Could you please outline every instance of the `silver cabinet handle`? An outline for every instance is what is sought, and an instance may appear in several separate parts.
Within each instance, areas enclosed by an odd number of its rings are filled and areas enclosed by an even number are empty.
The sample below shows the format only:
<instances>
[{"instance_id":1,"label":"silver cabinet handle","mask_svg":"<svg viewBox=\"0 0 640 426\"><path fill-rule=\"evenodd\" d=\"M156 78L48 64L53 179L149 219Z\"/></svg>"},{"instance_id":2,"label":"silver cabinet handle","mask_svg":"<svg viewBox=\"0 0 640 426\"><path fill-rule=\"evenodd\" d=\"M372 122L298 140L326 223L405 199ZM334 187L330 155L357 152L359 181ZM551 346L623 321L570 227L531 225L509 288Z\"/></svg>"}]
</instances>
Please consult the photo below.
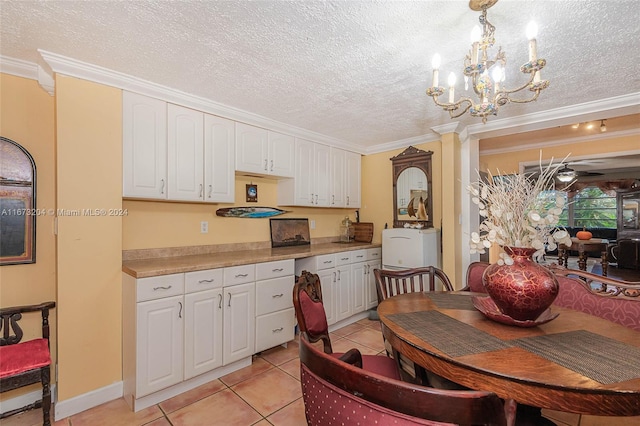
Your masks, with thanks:
<instances>
[{"instance_id":1,"label":"silver cabinet handle","mask_svg":"<svg viewBox=\"0 0 640 426\"><path fill-rule=\"evenodd\" d=\"M271 272L282 272L283 270L283 268L276 268L271 270L273 271Z\"/></svg>"},{"instance_id":2,"label":"silver cabinet handle","mask_svg":"<svg viewBox=\"0 0 640 426\"><path fill-rule=\"evenodd\" d=\"M248 274L237 274L236 273L235 278L243 278L248 276Z\"/></svg>"},{"instance_id":3,"label":"silver cabinet handle","mask_svg":"<svg viewBox=\"0 0 640 426\"><path fill-rule=\"evenodd\" d=\"M278 333L283 331L283 327L279 327L281 328L273 329L272 330L273 333Z\"/></svg>"},{"instance_id":4,"label":"silver cabinet handle","mask_svg":"<svg viewBox=\"0 0 640 426\"><path fill-rule=\"evenodd\" d=\"M333 281L335 284L336 280L336 272L333 272Z\"/></svg>"},{"instance_id":5,"label":"silver cabinet handle","mask_svg":"<svg viewBox=\"0 0 640 426\"><path fill-rule=\"evenodd\" d=\"M318 204L318 196L316 193L315 198L315 204Z\"/></svg>"},{"instance_id":6,"label":"silver cabinet handle","mask_svg":"<svg viewBox=\"0 0 640 426\"><path fill-rule=\"evenodd\" d=\"M365 256L361 255L358 255L355 257L359 258L363 258Z\"/></svg>"},{"instance_id":7,"label":"silver cabinet handle","mask_svg":"<svg viewBox=\"0 0 640 426\"><path fill-rule=\"evenodd\" d=\"M198 283L201 284L206 283L210 283L214 282L214 279L210 279L206 280L199 280Z\"/></svg>"},{"instance_id":8,"label":"silver cabinet handle","mask_svg":"<svg viewBox=\"0 0 640 426\"><path fill-rule=\"evenodd\" d=\"M283 297L283 294L282 293L278 294L272 295L272 298L278 298Z\"/></svg>"},{"instance_id":9,"label":"silver cabinet handle","mask_svg":"<svg viewBox=\"0 0 640 426\"><path fill-rule=\"evenodd\" d=\"M325 261L322 263L326 264L330 264L333 262L331 261Z\"/></svg>"},{"instance_id":10,"label":"silver cabinet handle","mask_svg":"<svg viewBox=\"0 0 640 426\"><path fill-rule=\"evenodd\" d=\"M203 186L201 183L200 186L199 197L202 198L203 196Z\"/></svg>"},{"instance_id":11,"label":"silver cabinet handle","mask_svg":"<svg viewBox=\"0 0 640 426\"><path fill-rule=\"evenodd\" d=\"M161 290L167 290L173 287L170 285L168 286L162 286L154 287L153 289L154 291Z\"/></svg>"},{"instance_id":12,"label":"silver cabinet handle","mask_svg":"<svg viewBox=\"0 0 640 426\"><path fill-rule=\"evenodd\" d=\"M219 293L219 309L222 309L222 303L223 297L222 293Z\"/></svg>"},{"instance_id":13,"label":"silver cabinet handle","mask_svg":"<svg viewBox=\"0 0 640 426\"><path fill-rule=\"evenodd\" d=\"M159 193L164 194L164 191L165 183L164 179L161 179L161 192Z\"/></svg>"},{"instance_id":14,"label":"silver cabinet handle","mask_svg":"<svg viewBox=\"0 0 640 426\"><path fill-rule=\"evenodd\" d=\"M182 318L182 311L183 307L182 302L178 302L180 306L179 314L179 318Z\"/></svg>"},{"instance_id":15,"label":"silver cabinet handle","mask_svg":"<svg viewBox=\"0 0 640 426\"><path fill-rule=\"evenodd\" d=\"M273 172L274 168L274 163L272 159L271 162L271 170L269 170Z\"/></svg>"},{"instance_id":16,"label":"silver cabinet handle","mask_svg":"<svg viewBox=\"0 0 640 426\"><path fill-rule=\"evenodd\" d=\"M339 269L337 272L337 280L340 281L340 278L341 272Z\"/></svg>"},{"instance_id":17,"label":"silver cabinet handle","mask_svg":"<svg viewBox=\"0 0 640 426\"><path fill-rule=\"evenodd\" d=\"M335 204L335 195L332 195L332 199L331 203L332 205Z\"/></svg>"},{"instance_id":18,"label":"silver cabinet handle","mask_svg":"<svg viewBox=\"0 0 640 426\"><path fill-rule=\"evenodd\" d=\"M310 200L311 204L314 204L314 195L312 192L311 195Z\"/></svg>"},{"instance_id":19,"label":"silver cabinet handle","mask_svg":"<svg viewBox=\"0 0 640 426\"><path fill-rule=\"evenodd\" d=\"M229 298L228 303L228 307L232 306L230 304L232 295L230 294L232 293L228 293Z\"/></svg>"},{"instance_id":20,"label":"silver cabinet handle","mask_svg":"<svg viewBox=\"0 0 640 426\"><path fill-rule=\"evenodd\" d=\"M267 165L268 160L266 158L264 161L264 170L266 171L268 170Z\"/></svg>"},{"instance_id":21,"label":"silver cabinet handle","mask_svg":"<svg viewBox=\"0 0 640 426\"><path fill-rule=\"evenodd\" d=\"M348 257L344 257L340 259L344 261L346 261L350 259Z\"/></svg>"},{"instance_id":22,"label":"silver cabinet handle","mask_svg":"<svg viewBox=\"0 0 640 426\"><path fill-rule=\"evenodd\" d=\"M351 204L350 203L349 200L349 196L347 196L346 206L347 205Z\"/></svg>"}]
</instances>

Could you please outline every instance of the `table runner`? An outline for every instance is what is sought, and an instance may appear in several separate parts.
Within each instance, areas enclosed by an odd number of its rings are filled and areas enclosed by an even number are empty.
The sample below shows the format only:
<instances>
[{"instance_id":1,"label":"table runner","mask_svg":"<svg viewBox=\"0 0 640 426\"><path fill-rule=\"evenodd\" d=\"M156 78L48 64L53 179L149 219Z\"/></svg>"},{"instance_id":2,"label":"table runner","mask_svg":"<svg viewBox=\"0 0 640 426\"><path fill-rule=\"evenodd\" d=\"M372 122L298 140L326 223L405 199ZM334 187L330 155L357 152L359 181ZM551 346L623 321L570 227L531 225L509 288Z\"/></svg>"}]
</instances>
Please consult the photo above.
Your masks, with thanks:
<instances>
[{"instance_id":1,"label":"table runner","mask_svg":"<svg viewBox=\"0 0 640 426\"><path fill-rule=\"evenodd\" d=\"M412 334L425 341L450 356L455 357L503 349L512 346L507 343L489 334L439 312L431 310L406 313L391 314L387 318Z\"/></svg>"},{"instance_id":2,"label":"table runner","mask_svg":"<svg viewBox=\"0 0 640 426\"><path fill-rule=\"evenodd\" d=\"M445 309L472 310L470 311L476 310L471 299L472 294L450 293L425 293L427 297L435 303L438 308Z\"/></svg>"},{"instance_id":3,"label":"table runner","mask_svg":"<svg viewBox=\"0 0 640 426\"><path fill-rule=\"evenodd\" d=\"M640 348L628 345L600 335L583 330L517 339L511 342L515 345L573 371L581 374L603 384L608 384L620 382L640 377Z\"/></svg>"}]
</instances>

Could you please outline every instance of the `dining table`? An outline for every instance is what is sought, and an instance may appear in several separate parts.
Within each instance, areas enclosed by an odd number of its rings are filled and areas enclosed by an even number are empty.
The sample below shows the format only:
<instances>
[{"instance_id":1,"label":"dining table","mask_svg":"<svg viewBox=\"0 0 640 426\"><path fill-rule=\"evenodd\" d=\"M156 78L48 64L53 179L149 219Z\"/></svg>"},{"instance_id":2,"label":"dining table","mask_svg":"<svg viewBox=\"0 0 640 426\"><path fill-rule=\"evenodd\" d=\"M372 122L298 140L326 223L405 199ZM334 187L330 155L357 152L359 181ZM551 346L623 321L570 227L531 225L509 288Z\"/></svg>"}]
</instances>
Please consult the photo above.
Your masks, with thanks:
<instances>
[{"instance_id":1,"label":"dining table","mask_svg":"<svg viewBox=\"0 0 640 426\"><path fill-rule=\"evenodd\" d=\"M506 321L497 321L477 308L485 306L487 294L458 291L454 292L420 292L401 294L385 299L379 304L378 309L383 334L393 348L417 364L432 372L467 388L494 392L501 398L512 400L524 405L581 414L608 416L640 416L640 332L582 312L552 305L544 315L546 323L535 321L514 325Z\"/></svg>"}]
</instances>

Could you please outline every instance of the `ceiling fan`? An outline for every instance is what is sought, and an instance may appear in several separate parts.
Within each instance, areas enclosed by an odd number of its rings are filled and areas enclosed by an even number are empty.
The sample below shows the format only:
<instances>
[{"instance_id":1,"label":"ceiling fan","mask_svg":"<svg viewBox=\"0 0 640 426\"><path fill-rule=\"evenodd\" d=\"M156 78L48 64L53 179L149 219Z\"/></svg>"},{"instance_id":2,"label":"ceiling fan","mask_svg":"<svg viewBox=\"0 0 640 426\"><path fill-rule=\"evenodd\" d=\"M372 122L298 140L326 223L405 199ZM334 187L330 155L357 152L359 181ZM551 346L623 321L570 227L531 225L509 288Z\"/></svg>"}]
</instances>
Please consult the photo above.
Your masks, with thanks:
<instances>
[{"instance_id":1,"label":"ceiling fan","mask_svg":"<svg viewBox=\"0 0 640 426\"><path fill-rule=\"evenodd\" d=\"M570 163L571 165L580 164L595 164L599 162L599 160L584 160L580 161L565 163L563 163L563 167L558 170L556 174L556 178L561 182L566 183L570 182L578 177L587 176L600 176L604 173L585 171L578 171L568 167Z\"/></svg>"}]
</instances>

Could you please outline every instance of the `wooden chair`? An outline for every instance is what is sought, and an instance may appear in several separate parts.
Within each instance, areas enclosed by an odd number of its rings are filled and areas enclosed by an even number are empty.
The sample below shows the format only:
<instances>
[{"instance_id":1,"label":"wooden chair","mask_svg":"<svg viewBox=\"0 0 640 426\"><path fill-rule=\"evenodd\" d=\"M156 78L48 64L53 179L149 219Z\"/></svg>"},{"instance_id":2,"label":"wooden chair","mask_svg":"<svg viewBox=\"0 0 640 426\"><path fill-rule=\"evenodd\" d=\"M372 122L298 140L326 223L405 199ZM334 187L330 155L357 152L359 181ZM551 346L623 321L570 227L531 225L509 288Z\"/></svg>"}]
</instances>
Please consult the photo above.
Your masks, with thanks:
<instances>
[{"instance_id":1,"label":"wooden chair","mask_svg":"<svg viewBox=\"0 0 640 426\"><path fill-rule=\"evenodd\" d=\"M558 295L554 301L555 305L566 307L600 317L627 327L640 331L640 282L629 282L593 274L585 271L569 269L556 265L551 265L550 270L555 274L560 286Z\"/></svg>"},{"instance_id":2,"label":"wooden chair","mask_svg":"<svg viewBox=\"0 0 640 426\"><path fill-rule=\"evenodd\" d=\"M319 426L347 424L414 425L507 425L507 416L513 421L513 406L502 402L494 393L479 391L454 391L429 388L388 378L344 362L321 351L311 344L304 334L300 339L300 356L301 384L308 426Z\"/></svg>"},{"instance_id":3,"label":"wooden chair","mask_svg":"<svg viewBox=\"0 0 640 426\"><path fill-rule=\"evenodd\" d=\"M322 300L321 284L318 275L303 271L293 289L293 302L301 335L306 337L312 344L322 340L324 353L336 358L343 357L345 353L333 353L326 317ZM394 360L385 356L369 355L362 355L362 368L384 376L400 380L400 375ZM351 350L345 354L349 358Z\"/></svg>"},{"instance_id":4,"label":"wooden chair","mask_svg":"<svg viewBox=\"0 0 640 426\"><path fill-rule=\"evenodd\" d=\"M388 298L399 294L440 290L453 291L453 286L445 272L435 267L428 267L401 270L394 270L374 269L378 299L379 303ZM385 345L388 354L392 354L393 358L397 360L403 380L426 385L443 388L460 388L451 382L447 381L417 365L393 349L385 338Z\"/></svg>"},{"instance_id":5,"label":"wooden chair","mask_svg":"<svg viewBox=\"0 0 640 426\"><path fill-rule=\"evenodd\" d=\"M51 395L50 390L50 367L51 361L49 345L49 310L55 308L55 302L46 302L38 305L34 305L4 308L0 309L0 329L2 333L0 340L0 393L36 383L41 383L43 390L42 405L44 426L50 426ZM42 321L42 338L21 342L23 332L18 323L24 313L36 312L41 311ZM4 417L36 407L38 402L13 411L1 414Z\"/></svg>"}]
</instances>

